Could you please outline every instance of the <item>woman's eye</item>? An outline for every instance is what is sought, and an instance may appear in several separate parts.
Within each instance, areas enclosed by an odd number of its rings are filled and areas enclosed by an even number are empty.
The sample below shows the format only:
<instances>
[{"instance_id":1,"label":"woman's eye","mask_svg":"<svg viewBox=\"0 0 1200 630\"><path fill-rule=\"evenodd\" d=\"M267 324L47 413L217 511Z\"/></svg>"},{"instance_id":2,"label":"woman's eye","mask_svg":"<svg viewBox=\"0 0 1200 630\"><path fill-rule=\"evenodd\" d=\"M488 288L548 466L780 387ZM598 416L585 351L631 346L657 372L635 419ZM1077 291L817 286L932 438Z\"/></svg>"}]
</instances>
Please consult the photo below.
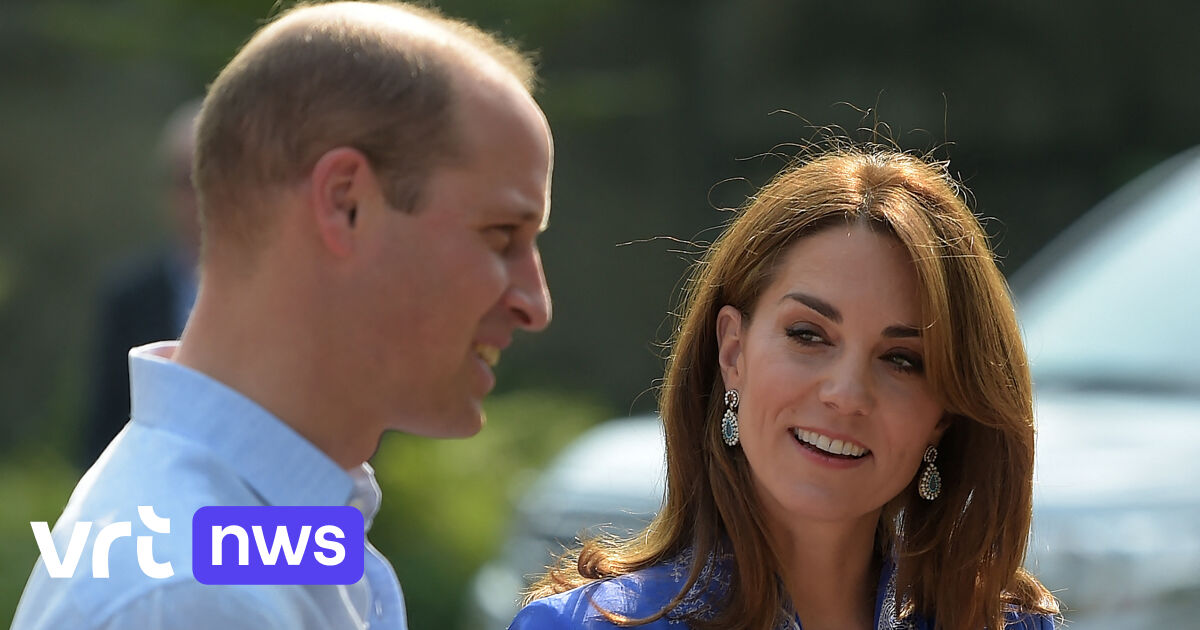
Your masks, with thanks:
<instances>
[{"instance_id":1,"label":"woman's eye","mask_svg":"<svg viewBox=\"0 0 1200 630\"><path fill-rule=\"evenodd\" d=\"M791 338L805 345L814 345L826 343L826 340L822 334L814 329L802 327L796 327L787 329L787 335Z\"/></svg>"},{"instance_id":2,"label":"woman's eye","mask_svg":"<svg viewBox=\"0 0 1200 630\"><path fill-rule=\"evenodd\" d=\"M885 356L884 360L888 362L894 369L903 373L923 373L923 362L919 357L903 353L892 353Z\"/></svg>"}]
</instances>

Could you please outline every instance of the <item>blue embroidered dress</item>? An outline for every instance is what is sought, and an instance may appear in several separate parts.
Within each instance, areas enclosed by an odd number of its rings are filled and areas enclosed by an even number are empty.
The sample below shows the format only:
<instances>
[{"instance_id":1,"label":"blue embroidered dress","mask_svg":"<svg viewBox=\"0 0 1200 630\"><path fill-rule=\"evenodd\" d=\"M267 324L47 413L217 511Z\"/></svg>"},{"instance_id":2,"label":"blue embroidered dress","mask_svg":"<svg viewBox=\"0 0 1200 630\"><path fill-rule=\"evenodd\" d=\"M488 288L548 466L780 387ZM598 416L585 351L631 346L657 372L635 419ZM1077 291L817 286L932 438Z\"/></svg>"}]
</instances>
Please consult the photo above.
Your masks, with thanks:
<instances>
[{"instance_id":1,"label":"blue embroidered dress","mask_svg":"<svg viewBox=\"0 0 1200 630\"><path fill-rule=\"evenodd\" d=\"M508 630L608 630L618 628L606 620L591 602L609 611L633 618L648 617L658 612L679 592L687 578L693 555L685 551L677 559L620 577L597 581L569 591L534 601L520 611ZM714 607L723 592L729 587L731 575L726 561L710 558L696 582L677 607L655 622L635 627L646 630L687 630L687 617L711 619L719 612ZM933 630L933 623L923 619L897 619L896 587L892 567L889 562L882 569L876 597L874 627L878 630ZM1022 614L1008 613L1007 630L1053 630L1055 625L1049 616ZM775 628L779 630L803 630L798 617L790 611L781 610Z\"/></svg>"}]
</instances>

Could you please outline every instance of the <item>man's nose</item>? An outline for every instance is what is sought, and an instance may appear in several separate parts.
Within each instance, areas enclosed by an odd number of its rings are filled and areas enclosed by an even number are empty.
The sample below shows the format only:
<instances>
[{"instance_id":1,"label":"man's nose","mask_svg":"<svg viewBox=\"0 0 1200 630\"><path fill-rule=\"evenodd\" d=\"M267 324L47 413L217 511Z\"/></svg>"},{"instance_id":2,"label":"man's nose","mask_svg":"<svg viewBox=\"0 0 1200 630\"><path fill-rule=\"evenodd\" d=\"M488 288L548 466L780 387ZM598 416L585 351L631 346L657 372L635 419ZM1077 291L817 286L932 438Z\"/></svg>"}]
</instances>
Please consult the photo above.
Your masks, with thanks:
<instances>
[{"instance_id":1,"label":"man's nose","mask_svg":"<svg viewBox=\"0 0 1200 630\"><path fill-rule=\"evenodd\" d=\"M533 332L541 331L547 327L552 317L552 304L540 257L540 253L535 247L530 255L518 263L513 270L513 282L505 296L505 305L517 320L519 328Z\"/></svg>"}]
</instances>

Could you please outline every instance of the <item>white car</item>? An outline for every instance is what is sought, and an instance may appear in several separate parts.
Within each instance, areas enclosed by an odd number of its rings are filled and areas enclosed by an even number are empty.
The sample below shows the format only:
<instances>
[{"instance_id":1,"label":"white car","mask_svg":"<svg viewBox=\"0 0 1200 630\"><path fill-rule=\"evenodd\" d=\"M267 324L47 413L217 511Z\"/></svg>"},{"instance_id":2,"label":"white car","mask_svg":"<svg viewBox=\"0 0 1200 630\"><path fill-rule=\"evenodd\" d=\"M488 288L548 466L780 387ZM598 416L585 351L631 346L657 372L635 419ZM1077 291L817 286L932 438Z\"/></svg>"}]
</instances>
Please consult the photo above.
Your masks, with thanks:
<instances>
[{"instance_id":1,"label":"white car","mask_svg":"<svg viewBox=\"0 0 1200 630\"><path fill-rule=\"evenodd\" d=\"M465 628L472 630L504 629L518 611L519 593L567 548L575 546L580 534L601 531L625 535L644 528L661 506L665 488L665 447L661 424L657 416L641 416L605 422L587 431L561 452L524 495L517 506L510 533L500 556L488 563L477 573L472 582Z\"/></svg>"},{"instance_id":2,"label":"white car","mask_svg":"<svg viewBox=\"0 0 1200 630\"><path fill-rule=\"evenodd\" d=\"M1038 432L1033 531L1028 563L1067 606L1066 616L1075 630L1128 630L1200 627L1200 327L1200 151L1200 146L1171 159L1130 183L1081 219L1029 262L1013 280L1035 380Z\"/></svg>"},{"instance_id":3,"label":"white car","mask_svg":"<svg viewBox=\"0 0 1200 630\"><path fill-rule=\"evenodd\" d=\"M1048 245L1012 279L1035 380L1038 433L1033 526L1028 564L1064 604L1071 630L1154 630L1200 628L1200 153L1200 146L1169 160L1125 186ZM607 422L584 434L554 461L520 503L510 539L501 556L480 570L472 586L470 628L502 628L516 614L518 592L583 530L606 524L614 530L632 531L644 525L661 504L664 480L664 451L659 421L653 416Z\"/></svg>"}]
</instances>

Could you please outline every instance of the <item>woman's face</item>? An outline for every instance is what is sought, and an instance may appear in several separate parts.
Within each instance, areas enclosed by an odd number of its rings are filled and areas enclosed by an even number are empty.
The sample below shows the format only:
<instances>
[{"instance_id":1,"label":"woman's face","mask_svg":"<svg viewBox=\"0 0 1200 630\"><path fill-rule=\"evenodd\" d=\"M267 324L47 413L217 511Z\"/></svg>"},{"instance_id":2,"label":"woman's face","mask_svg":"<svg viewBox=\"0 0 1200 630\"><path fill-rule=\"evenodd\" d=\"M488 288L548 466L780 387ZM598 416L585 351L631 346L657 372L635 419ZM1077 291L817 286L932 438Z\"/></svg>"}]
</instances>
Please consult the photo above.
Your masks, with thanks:
<instances>
[{"instance_id":1,"label":"woman's face","mask_svg":"<svg viewBox=\"0 0 1200 630\"><path fill-rule=\"evenodd\" d=\"M910 483L919 468L925 448L938 440L944 427L938 422L944 413L924 376L918 280L907 252L896 239L857 225L838 225L798 240L782 257L773 279L756 301L750 320L730 305L720 311L717 322L719 353L724 384L740 392L739 437L760 496L768 512L787 519L838 521L877 518L880 509Z\"/></svg>"}]
</instances>

